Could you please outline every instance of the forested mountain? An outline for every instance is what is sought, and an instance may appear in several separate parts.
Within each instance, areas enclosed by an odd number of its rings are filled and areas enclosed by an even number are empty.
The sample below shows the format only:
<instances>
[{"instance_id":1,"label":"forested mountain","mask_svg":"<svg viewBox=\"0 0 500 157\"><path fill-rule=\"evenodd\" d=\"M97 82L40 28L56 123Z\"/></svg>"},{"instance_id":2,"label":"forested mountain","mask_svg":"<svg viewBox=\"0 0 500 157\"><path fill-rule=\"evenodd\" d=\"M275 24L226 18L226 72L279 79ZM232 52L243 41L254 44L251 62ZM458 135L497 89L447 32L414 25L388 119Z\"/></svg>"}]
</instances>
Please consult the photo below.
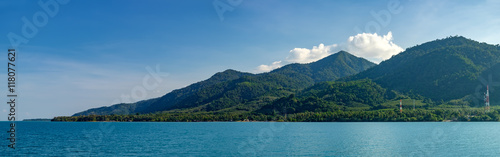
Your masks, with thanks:
<instances>
[{"instance_id":1,"label":"forested mountain","mask_svg":"<svg viewBox=\"0 0 500 157\"><path fill-rule=\"evenodd\" d=\"M214 85L218 83L229 81L240 78L240 77L254 75L249 73L244 73L233 70L225 70L227 71L217 73L207 80L196 83L181 89L175 90L159 98L150 99L141 101L134 103L125 103L117 104L107 107L103 107L90 109L85 111L74 114L73 116L86 115L97 115L120 114L130 114L135 113L146 112L151 110L149 107L156 102L166 102L165 106L171 106L171 104L176 104L175 100L183 99L187 97L192 94L197 92L204 88Z\"/></svg>"},{"instance_id":2,"label":"forested mountain","mask_svg":"<svg viewBox=\"0 0 500 157\"><path fill-rule=\"evenodd\" d=\"M386 90L370 80L366 79L362 80L345 82L322 82L315 85L300 92L297 96L293 94L287 97L283 97L272 102L258 110L256 112L268 115L297 113L306 112L331 112L339 110L368 110L372 108L375 108L379 105L389 100L396 98L396 92Z\"/></svg>"},{"instance_id":3,"label":"forested mountain","mask_svg":"<svg viewBox=\"0 0 500 157\"><path fill-rule=\"evenodd\" d=\"M153 113L161 111L192 112L248 112L259 108L269 103L278 98L290 95L320 82L327 81L332 81L340 78L358 73L376 65L370 62L365 59L354 56L344 51L341 51L315 62L307 64L291 64L267 73L257 74L243 73L232 70L228 70L216 74L207 80L193 84L187 87L173 91L159 98L141 101L136 103L124 104L119 104L108 107L95 108L75 114L74 116L85 115L99 115L122 114L145 113Z\"/></svg>"},{"instance_id":4,"label":"forested mountain","mask_svg":"<svg viewBox=\"0 0 500 157\"><path fill-rule=\"evenodd\" d=\"M377 65L342 51L310 64L291 64L267 73L257 74L244 73L232 70L228 70L216 74L208 79L171 92L161 97L128 104L119 104L108 107L97 108L78 113L73 117L55 117L54 121L246 121L250 120L265 121L436 121L447 120L470 121L500 121L499 93L497 89L500 85L500 46L477 42L460 36L436 40L412 47ZM484 108L483 94L488 84L490 91L491 111ZM403 111L399 110L400 101L403 105Z\"/></svg>"},{"instance_id":5,"label":"forested mountain","mask_svg":"<svg viewBox=\"0 0 500 157\"><path fill-rule=\"evenodd\" d=\"M455 99L459 99L472 94L481 95L486 89L486 85L497 86L500 84L494 82L500 82L499 72L500 54L500 46L481 43L459 36L455 36L429 42L406 49L405 51L381 63L375 67L355 75L348 77L342 80L356 80L368 78L379 84L383 87L412 95L419 95L433 99L435 101L446 101ZM493 96L500 96L497 91Z\"/></svg>"},{"instance_id":6,"label":"forested mountain","mask_svg":"<svg viewBox=\"0 0 500 157\"><path fill-rule=\"evenodd\" d=\"M273 71L270 73L278 74L282 74L290 77L299 75L303 75L308 78L307 82L311 83L312 82L316 83L326 81L331 81L347 76L353 75L365 70L371 67L375 66L375 64L366 60L362 58L356 57L349 53L344 51L341 51L337 53L329 56L316 62L308 64L299 64L297 63L288 65Z\"/></svg>"}]
</instances>

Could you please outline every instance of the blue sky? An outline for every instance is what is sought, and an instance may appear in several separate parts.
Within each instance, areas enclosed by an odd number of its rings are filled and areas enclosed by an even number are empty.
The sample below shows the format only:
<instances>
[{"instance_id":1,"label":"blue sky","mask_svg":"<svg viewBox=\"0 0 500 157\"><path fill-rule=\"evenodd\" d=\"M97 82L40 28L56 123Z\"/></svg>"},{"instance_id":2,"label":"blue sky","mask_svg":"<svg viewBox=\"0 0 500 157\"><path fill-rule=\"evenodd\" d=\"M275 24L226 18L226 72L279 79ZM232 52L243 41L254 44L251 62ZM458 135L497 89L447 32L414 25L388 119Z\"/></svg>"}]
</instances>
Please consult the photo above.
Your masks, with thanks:
<instances>
[{"instance_id":1,"label":"blue sky","mask_svg":"<svg viewBox=\"0 0 500 157\"><path fill-rule=\"evenodd\" d=\"M56 2L58 10L52 17L36 1L24 0L7 0L0 3L0 14L3 22L0 26L0 45L5 51L12 46L8 34L13 33L22 37L25 24L23 17L32 23L34 15L40 26L35 33L31 32L32 37L24 37L28 41L20 44L15 48L19 51L18 66L18 88L20 96L16 114L19 120L26 118L48 118L73 114L90 108L110 105L117 102L127 102L136 101L131 96L134 91L145 93L134 98L150 98L161 96L168 92L208 78L215 73L228 69L257 73L266 68L270 70L292 62L304 63L313 61L339 50L352 50L354 54L366 58L377 63L409 47L429 41L449 36L460 35L479 41L494 44L500 44L498 33L500 29L500 3L493 1L445 1L387 0L338 1L322 0L313 1L293 0L241 0L231 4L225 0L196 0L192 1L174 0L167 1L159 0L73 0L66 3L49 0L41 0L41 2ZM158 70L164 73L168 73L155 80L147 69ZM356 47L358 41L370 41L365 48ZM8 108L6 104L0 106L0 113L7 115ZM220 17L214 3L226 10ZM144 88L144 79L157 86ZM0 59L3 63L8 62L5 57ZM7 89L5 81L0 88ZM6 77L6 71L0 73ZM43 14L47 15L44 21Z\"/></svg>"}]
</instances>

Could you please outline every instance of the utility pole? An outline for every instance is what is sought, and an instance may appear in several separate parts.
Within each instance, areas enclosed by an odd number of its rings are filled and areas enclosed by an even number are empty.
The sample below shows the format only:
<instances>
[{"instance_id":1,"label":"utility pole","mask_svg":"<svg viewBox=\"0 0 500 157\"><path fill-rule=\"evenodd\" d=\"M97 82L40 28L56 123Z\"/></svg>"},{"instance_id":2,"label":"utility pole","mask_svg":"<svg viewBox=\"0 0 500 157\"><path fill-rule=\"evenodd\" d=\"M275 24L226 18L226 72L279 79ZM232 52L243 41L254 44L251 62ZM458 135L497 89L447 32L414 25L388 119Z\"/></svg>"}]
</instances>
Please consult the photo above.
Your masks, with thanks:
<instances>
[{"instance_id":1,"label":"utility pole","mask_svg":"<svg viewBox=\"0 0 500 157\"><path fill-rule=\"evenodd\" d=\"M487 90L485 96L485 112L489 112L490 110L489 94L489 87L487 84Z\"/></svg>"},{"instance_id":2,"label":"utility pole","mask_svg":"<svg viewBox=\"0 0 500 157\"><path fill-rule=\"evenodd\" d=\"M400 99L400 113L402 113L402 99Z\"/></svg>"}]
</instances>

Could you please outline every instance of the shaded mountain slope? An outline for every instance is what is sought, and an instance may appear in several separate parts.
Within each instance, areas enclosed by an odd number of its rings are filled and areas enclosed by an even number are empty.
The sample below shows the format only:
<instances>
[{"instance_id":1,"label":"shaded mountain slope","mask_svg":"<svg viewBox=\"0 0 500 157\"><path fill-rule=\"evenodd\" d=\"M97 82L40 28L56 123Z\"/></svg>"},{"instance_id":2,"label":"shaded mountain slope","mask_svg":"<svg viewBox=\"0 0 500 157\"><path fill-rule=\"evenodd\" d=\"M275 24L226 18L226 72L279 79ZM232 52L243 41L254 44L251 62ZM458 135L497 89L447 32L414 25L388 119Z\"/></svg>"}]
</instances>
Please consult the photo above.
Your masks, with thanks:
<instances>
[{"instance_id":1,"label":"shaded mountain slope","mask_svg":"<svg viewBox=\"0 0 500 157\"><path fill-rule=\"evenodd\" d=\"M458 99L470 94L473 94L476 86L481 83L479 79L483 73L489 70L493 70L492 67L500 62L500 47L497 45L490 45L485 43L481 43L462 37L451 37L433 41L412 47L386 61L371 69L349 77L342 80L357 80L367 78L371 79L382 86L393 90L420 95L436 100L446 100Z\"/></svg>"},{"instance_id":2,"label":"shaded mountain slope","mask_svg":"<svg viewBox=\"0 0 500 157\"><path fill-rule=\"evenodd\" d=\"M208 111L218 111L222 112L233 111L249 111L257 109L273 100L290 94L311 86L318 82L327 81L332 81L347 76L355 74L374 66L376 65L370 62L365 59L354 56L344 51L339 52L312 63L306 64L291 64L275 70L268 73L256 74L243 73L232 70L227 70L221 73L217 73L209 79L189 86L181 89L175 90L159 98L142 101L137 103L127 104L120 104L109 107L104 107L88 110L74 115L84 115L97 114L102 115L115 114L147 113L192 108L189 112Z\"/></svg>"}]
</instances>

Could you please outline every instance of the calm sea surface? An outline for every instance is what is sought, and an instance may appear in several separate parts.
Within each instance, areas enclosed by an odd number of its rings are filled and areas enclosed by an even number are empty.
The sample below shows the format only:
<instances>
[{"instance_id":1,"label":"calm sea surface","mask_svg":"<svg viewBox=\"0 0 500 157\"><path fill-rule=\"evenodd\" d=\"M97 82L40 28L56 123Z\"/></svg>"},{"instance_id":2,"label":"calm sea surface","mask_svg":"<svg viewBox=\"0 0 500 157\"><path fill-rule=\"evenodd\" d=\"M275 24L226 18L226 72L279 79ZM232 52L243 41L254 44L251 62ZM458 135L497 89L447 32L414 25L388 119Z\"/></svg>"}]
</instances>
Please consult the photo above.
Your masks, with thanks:
<instances>
[{"instance_id":1,"label":"calm sea surface","mask_svg":"<svg viewBox=\"0 0 500 157\"><path fill-rule=\"evenodd\" d=\"M500 156L500 123L488 122L460 123L421 122L409 123L289 123L255 122L248 123L228 122L184 123L158 123L154 122L136 123L115 123L107 122L103 123L87 122L78 123L62 122L16 122L16 149L12 150L6 146L10 143L7 139L10 122L0 122L1 139L0 156Z\"/></svg>"}]
</instances>

